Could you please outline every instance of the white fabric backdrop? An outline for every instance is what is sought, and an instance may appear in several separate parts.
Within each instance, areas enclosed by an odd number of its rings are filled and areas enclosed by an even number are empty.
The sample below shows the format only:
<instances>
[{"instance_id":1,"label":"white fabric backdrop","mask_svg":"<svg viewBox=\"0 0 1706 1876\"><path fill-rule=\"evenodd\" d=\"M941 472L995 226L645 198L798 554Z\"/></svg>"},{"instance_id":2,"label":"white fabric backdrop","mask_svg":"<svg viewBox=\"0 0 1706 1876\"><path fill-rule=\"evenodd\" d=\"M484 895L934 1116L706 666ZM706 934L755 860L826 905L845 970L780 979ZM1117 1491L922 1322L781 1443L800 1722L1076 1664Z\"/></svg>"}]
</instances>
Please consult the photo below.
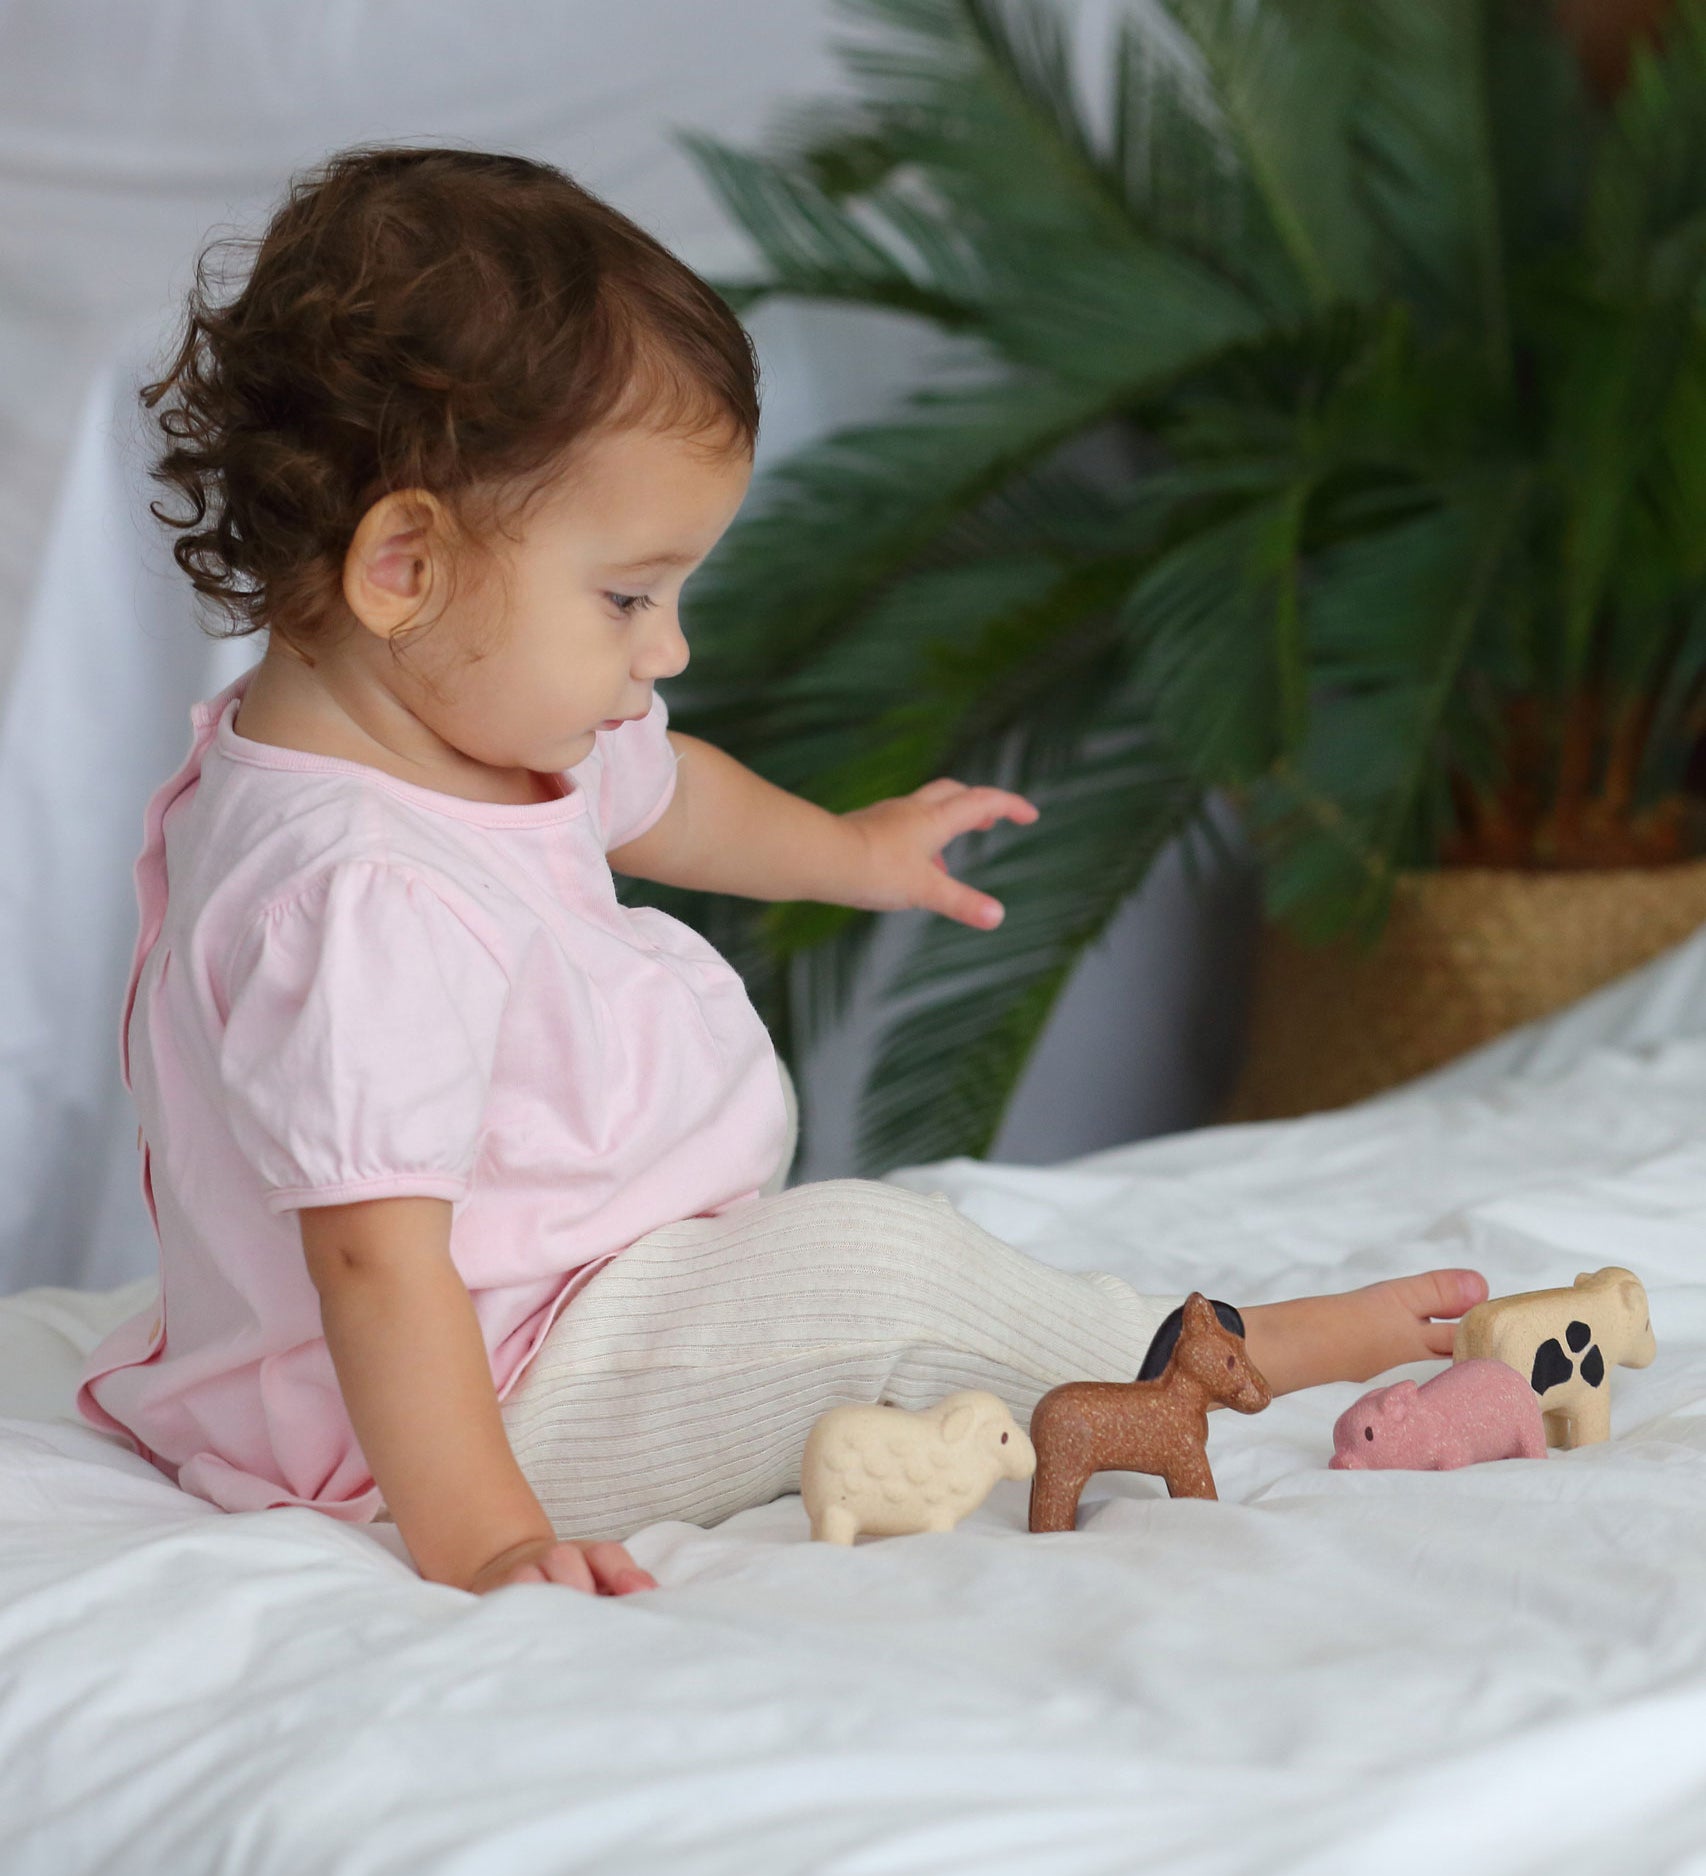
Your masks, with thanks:
<instances>
[{"instance_id":1,"label":"white fabric backdrop","mask_svg":"<svg viewBox=\"0 0 1706 1876\"><path fill-rule=\"evenodd\" d=\"M443 140L515 148L561 163L700 267L715 270L739 258L743 246L670 138L681 127L750 141L776 108L839 89L826 0L289 0L0 0L0 689L9 670L51 505L87 383L131 324L159 325L183 298L194 252L214 224L251 227L292 170L357 139ZM1082 21L1081 60L1100 82L1110 11L1152 0L1062 0ZM828 378L841 379L849 360L839 353Z\"/></svg>"},{"instance_id":2,"label":"white fabric backdrop","mask_svg":"<svg viewBox=\"0 0 1706 1876\"><path fill-rule=\"evenodd\" d=\"M781 100L836 89L822 0L744 0L736 7L677 0L481 0L154 0L0 0L0 685L11 665L44 531L89 380L134 325L159 330L177 316L196 252L210 229L256 228L292 171L345 144L367 139L443 141L519 149L562 164L700 267L715 270L739 260L743 246L670 138L682 126L747 141Z\"/></svg>"}]
</instances>

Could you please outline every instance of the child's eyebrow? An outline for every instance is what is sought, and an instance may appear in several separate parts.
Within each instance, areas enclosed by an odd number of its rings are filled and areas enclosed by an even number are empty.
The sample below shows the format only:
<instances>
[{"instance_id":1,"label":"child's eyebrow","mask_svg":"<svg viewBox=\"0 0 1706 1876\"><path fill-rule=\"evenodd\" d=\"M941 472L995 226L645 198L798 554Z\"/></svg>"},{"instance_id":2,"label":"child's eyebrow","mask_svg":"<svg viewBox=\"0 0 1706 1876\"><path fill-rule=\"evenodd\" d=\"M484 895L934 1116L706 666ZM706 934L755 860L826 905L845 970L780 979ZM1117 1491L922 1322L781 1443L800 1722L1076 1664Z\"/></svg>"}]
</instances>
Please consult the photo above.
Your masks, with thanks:
<instances>
[{"instance_id":1,"label":"child's eyebrow","mask_svg":"<svg viewBox=\"0 0 1706 1876\"><path fill-rule=\"evenodd\" d=\"M668 551L622 563L609 563L607 570L619 573L635 573L665 567L691 566L697 563L698 556L688 552Z\"/></svg>"}]
</instances>

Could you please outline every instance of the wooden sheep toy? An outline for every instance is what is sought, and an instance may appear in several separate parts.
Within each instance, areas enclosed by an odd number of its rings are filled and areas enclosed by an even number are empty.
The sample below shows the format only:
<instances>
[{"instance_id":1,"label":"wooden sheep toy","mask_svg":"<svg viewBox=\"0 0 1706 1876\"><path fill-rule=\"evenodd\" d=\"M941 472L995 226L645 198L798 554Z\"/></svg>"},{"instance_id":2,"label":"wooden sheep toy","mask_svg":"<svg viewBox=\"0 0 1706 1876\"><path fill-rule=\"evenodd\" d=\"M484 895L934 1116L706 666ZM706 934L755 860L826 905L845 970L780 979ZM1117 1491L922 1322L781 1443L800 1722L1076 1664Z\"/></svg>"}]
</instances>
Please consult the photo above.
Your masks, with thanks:
<instances>
[{"instance_id":1,"label":"wooden sheep toy","mask_svg":"<svg viewBox=\"0 0 1706 1876\"><path fill-rule=\"evenodd\" d=\"M1178 1336L1157 1379L1148 1377L1163 1339L1160 1333L1139 1377L1132 1382L1072 1381L1042 1395L1031 1417L1031 1438L1038 1455L1030 1502L1029 1528L1033 1533L1073 1530L1080 1496L1091 1475L1100 1470L1136 1471L1162 1477L1171 1497L1217 1498L1206 1454L1208 1404L1219 1401L1243 1413L1256 1413L1270 1404L1271 1390L1246 1353L1238 1312L1221 1305L1236 1328L1226 1325L1205 1295L1194 1291L1178 1311Z\"/></svg>"},{"instance_id":2,"label":"wooden sheep toy","mask_svg":"<svg viewBox=\"0 0 1706 1876\"><path fill-rule=\"evenodd\" d=\"M1577 1276L1572 1287L1533 1291L1489 1300L1469 1310L1459 1322L1454 1341L1454 1361L1487 1358L1503 1361L1527 1378L1540 1401L1548 1445L1567 1449L1608 1439L1610 1430L1609 1368L1620 1364L1641 1369L1653 1361L1656 1351L1645 1287L1630 1270L1608 1267Z\"/></svg>"},{"instance_id":3,"label":"wooden sheep toy","mask_svg":"<svg viewBox=\"0 0 1706 1876\"><path fill-rule=\"evenodd\" d=\"M1336 1470L1414 1469L1446 1470L1486 1461L1547 1456L1540 1406L1525 1377L1501 1361L1475 1358L1448 1366L1419 1387L1412 1379L1368 1391L1340 1416L1334 1427L1335 1453L1328 1466Z\"/></svg>"},{"instance_id":4,"label":"wooden sheep toy","mask_svg":"<svg viewBox=\"0 0 1706 1876\"><path fill-rule=\"evenodd\" d=\"M930 1408L914 1412L888 1405L849 1404L826 1410L813 1425L802 1457L801 1491L814 1539L850 1545L861 1532L884 1535L947 1531L984 1501L998 1479L1029 1480L1037 1462L1030 1440L998 1396L985 1390L953 1393Z\"/></svg>"}]
</instances>

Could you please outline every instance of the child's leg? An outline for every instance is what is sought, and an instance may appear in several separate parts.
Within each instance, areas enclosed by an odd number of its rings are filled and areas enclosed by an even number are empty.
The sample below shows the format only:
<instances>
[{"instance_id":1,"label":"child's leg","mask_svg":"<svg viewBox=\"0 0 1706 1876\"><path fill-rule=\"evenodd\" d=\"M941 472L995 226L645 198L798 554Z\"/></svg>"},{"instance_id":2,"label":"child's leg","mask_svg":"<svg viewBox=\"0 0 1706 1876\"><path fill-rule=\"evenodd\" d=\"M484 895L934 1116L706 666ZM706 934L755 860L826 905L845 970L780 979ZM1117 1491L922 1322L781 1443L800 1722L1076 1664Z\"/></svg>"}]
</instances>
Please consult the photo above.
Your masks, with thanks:
<instances>
[{"instance_id":1,"label":"child's leg","mask_svg":"<svg viewBox=\"0 0 1706 1876\"><path fill-rule=\"evenodd\" d=\"M835 1179L796 1186L721 1215L666 1225L630 1246L570 1302L502 1409L519 1464L563 1538L623 1538L661 1518L708 1524L797 1489L805 1439L817 1417L832 1405L883 1400L917 1410L960 1388L990 1389L1025 1423L1041 1394L1067 1379L1133 1379L1160 1321L1180 1298L1145 1298L1111 1273L1066 1273L1035 1261L984 1231L942 1198L871 1180Z\"/></svg>"}]
</instances>

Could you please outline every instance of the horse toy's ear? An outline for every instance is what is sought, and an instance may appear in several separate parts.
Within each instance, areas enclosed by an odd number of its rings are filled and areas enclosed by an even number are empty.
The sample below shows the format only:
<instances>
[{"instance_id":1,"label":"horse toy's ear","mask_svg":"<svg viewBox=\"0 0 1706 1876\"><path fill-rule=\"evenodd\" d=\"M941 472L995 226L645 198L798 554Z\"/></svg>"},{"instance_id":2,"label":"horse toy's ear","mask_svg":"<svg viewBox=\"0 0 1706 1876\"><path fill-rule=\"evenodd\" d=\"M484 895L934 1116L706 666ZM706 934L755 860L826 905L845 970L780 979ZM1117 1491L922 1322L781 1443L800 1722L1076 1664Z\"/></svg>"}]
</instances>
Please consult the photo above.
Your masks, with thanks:
<instances>
[{"instance_id":1,"label":"horse toy's ear","mask_svg":"<svg viewBox=\"0 0 1706 1876\"><path fill-rule=\"evenodd\" d=\"M1194 1336L1212 1333L1216 1320L1208 1300L1201 1292L1192 1292L1185 1300L1181 1308L1182 1332L1187 1331Z\"/></svg>"},{"instance_id":2,"label":"horse toy's ear","mask_svg":"<svg viewBox=\"0 0 1706 1876\"><path fill-rule=\"evenodd\" d=\"M1183 1324L1184 1305L1179 1305L1165 1317L1155 1333L1136 1378L1141 1381L1157 1380L1164 1372L1177 1344ZM1210 1303L1222 1328L1243 1339L1245 1335L1245 1326L1240 1312L1230 1304L1215 1300Z\"/></svg>"}]
</instances>

